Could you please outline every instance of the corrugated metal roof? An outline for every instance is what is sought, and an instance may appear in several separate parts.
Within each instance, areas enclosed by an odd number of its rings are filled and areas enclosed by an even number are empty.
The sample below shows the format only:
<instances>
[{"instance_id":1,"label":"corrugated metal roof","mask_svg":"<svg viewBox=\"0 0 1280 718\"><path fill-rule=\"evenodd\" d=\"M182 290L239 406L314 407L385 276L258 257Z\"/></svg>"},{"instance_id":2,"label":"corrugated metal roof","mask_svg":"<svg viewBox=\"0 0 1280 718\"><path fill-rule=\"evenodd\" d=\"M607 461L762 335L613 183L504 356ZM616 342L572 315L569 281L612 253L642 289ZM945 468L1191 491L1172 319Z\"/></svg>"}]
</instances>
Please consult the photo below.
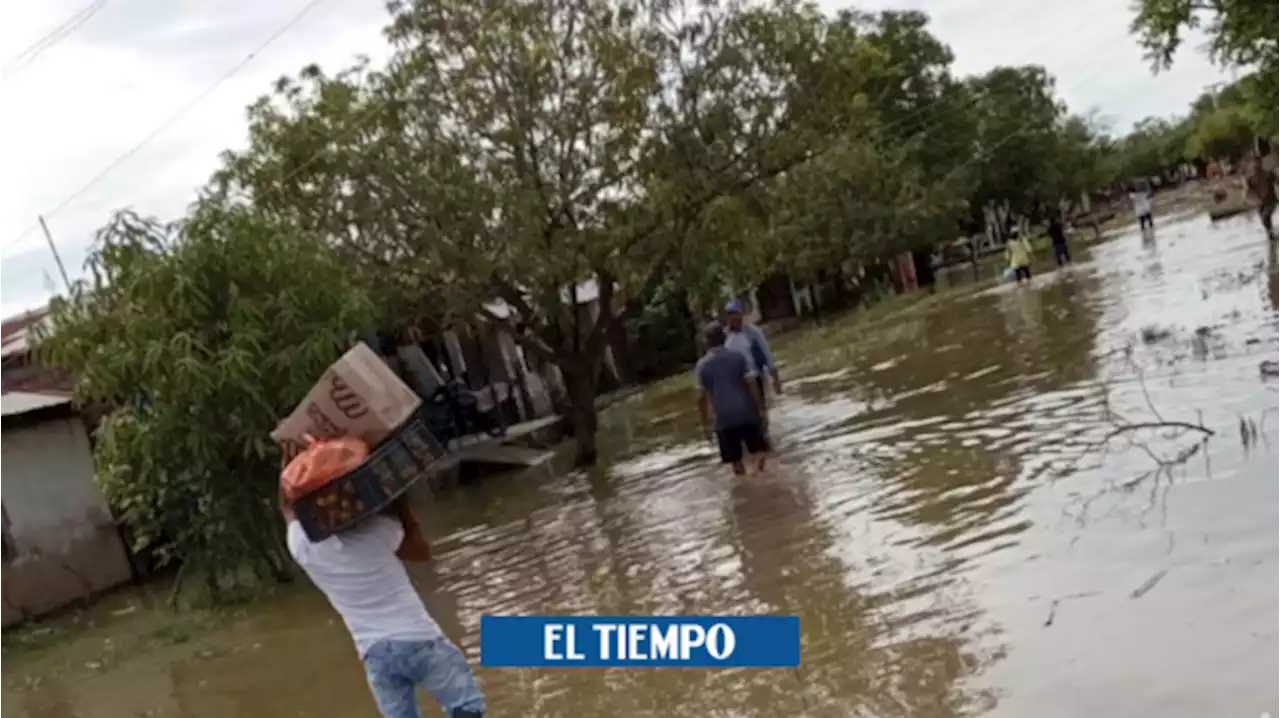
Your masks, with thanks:
<instances>
[{"instance_id":1,"label":"corrugated metal roof","mask_svg":"<svg viewBox=\"0 0 1280 718\"><path fill-rule=\"evenodd\" d=\"M8 392L0 396L0 414L5 417L20 415L40 409L70 404L72 400L67 396L63 395L20 392Z\"/></svg>"},{"instance_id":2,"label":"corrugated metal roof","mask_svg":"<svg viewBox=\"0 0 1280 718\"><path fill-rule=\"evenodd\" d=\"M48 310L41 309L27 312L3 321L3 335L0 339L0 357L6 358L27 353L31 349L30 340L31 330L37 326L48 322Z\"/></svg>"},{"instance_id":3,"label":"corrugated metal roof","mask_svg":"<svg viewBox=\"0 0 1280 718\"><path fill-rule=\"evenodd\" d=\"M0 348L0 358L4 358L27 353L30 348L28 338L28 330L24 328L15 332L11 335L3 340L2 348Z\"/></svg>"}]
</instances>

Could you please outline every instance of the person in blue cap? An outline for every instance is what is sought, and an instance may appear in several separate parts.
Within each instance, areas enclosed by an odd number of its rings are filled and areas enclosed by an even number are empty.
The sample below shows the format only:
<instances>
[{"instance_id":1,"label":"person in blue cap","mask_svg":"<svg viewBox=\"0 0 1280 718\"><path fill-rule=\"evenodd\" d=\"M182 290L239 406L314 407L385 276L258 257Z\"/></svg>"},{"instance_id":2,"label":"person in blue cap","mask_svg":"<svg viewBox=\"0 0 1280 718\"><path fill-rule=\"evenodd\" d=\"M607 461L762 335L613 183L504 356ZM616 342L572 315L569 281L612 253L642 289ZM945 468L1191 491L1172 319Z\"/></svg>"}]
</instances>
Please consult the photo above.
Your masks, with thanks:
<instances>
[{"instance_id":1,"label":"person in blue cap","mask_svg":"<svg viewBox=\"0 0 1280 718\"><path fill-rule=\"evenodd\" d=\"M748 361L750 370L762 398L766 396L764 381L764 374L766 370L771 377L775 393L782 393L782 383L767 340L761 330L756 326L745 321L742 304L737 300L732 300L726 304L724 311L727 334L725 346L729 349L742 353Z\"/></svg>"}]
</instances>

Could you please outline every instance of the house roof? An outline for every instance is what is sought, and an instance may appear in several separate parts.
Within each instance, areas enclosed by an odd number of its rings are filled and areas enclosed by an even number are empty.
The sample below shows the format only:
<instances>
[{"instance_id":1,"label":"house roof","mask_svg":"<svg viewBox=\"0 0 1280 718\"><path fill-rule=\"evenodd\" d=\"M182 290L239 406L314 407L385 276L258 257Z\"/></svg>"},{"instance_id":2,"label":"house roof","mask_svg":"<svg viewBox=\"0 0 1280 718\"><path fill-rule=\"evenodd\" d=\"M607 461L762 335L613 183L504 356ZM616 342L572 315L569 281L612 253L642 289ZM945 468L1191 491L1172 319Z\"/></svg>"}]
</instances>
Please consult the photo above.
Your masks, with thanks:
<instances>
[{"instance_id":1,"label":"house roof","mask_svg":"<svg viewBox=\"0 0 1280 718\"><path fill-rule=\"evenodd\" d=\"M29 311L19 315L5 319L0 326L0 358L6 358L27 353L30 349L29 333L31 329L47 318L49 310L43 308Z\"/></svg>"},{"instance_id":2,"label":"house roof","mask_svg":"<svg viewBox=\"0 0 1280 718\"><path fill-rule=\"evenodd\" d=\"M21 329L12 336L5 338L0 349L0 358L6 358L27 353L30 349L30 344L27 335L27 329Z\"/></svg>"},{"instance_id":3,"label":"house roof","mask_svg":"<svg viewBox=\"0 0 1280 718\"><path fill-rule=\"evenodd\" d=\"M0 416L9 417L24 414L41 409L72 404L70 396L48 393L8 392L0 396Z\"/></svg>"}]
</instances>

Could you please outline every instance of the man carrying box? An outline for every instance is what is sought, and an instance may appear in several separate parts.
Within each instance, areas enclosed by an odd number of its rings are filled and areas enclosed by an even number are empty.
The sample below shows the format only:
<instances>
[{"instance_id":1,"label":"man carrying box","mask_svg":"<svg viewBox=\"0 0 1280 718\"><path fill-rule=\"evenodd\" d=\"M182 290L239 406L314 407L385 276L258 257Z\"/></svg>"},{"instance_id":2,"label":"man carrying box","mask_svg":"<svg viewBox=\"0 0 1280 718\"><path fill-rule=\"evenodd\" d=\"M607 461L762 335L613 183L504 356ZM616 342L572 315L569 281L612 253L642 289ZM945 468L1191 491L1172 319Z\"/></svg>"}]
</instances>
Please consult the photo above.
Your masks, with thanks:
<instances>
[{"instance_id":1,"label":"man carrying box","mask_svg":"<svg viewBox=\"0 0 1280 718\"><path fill-rule=\"evenodd\" d=\"M485 706L483 697L463 653L440 631L414 588L402 561L430 561L430 548L402 497L386 511L344 532L312 543L281 492L281 508L287 527L287 542L291 555L342 618L354 640L377 705L385 718L421 718L414 690L420 686L445 708L451 718L483 718Z\"/></svg>"},{"instance_id":2,"label":"man carrying box","mask_svg":"<svg viewBox=\"0 0 1280 718\"><path fill-rule=\"evenodd\" d=\"M290 554L338 612L353 638L378 707L385 718L421 718L414 690L420 685L455 718L482 718L485 710L484 698L462 652L451 643L428 613L402 562L430 560L429 547L402 497L386 509L337 534L312 542L295 514L287 496L302 497L282 471L280 498ZM402 426L420 406L421 401L367 345L358 344L327 369L302 402L271 434L289 463L317 438L353 437L372 449ZM315 469L299 466L300 473Z\"/></svg>"}]
</instances>

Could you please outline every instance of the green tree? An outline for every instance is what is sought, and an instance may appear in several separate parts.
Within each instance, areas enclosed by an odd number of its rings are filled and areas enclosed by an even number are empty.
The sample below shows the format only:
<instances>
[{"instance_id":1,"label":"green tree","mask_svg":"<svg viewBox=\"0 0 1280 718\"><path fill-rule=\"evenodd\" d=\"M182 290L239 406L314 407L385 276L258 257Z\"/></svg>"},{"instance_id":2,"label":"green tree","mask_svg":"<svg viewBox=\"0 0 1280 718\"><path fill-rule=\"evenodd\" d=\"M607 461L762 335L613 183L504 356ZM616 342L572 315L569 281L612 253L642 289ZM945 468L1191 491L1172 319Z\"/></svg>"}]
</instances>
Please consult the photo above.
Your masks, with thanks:
<instances>
[{"instance_id":1,"label":"green tree","mask_svg":"<svg viewBox=\"0 0 1280 718\"><path fill-rule=\"evenodd\" d=\"M972 205L977 209L990 203L1008 202L1011 211L1029 213L1039 201L1056 197L1053 165L1058 147L1058 137L1066 106L1055 96L1053 78L1040 66L1000 67L970 81L977 124L977 184Z\"/></svg>"},{"instance_id":2,"label":"green tree","mask_svg":"<svg viewBox=\"0 0 1280 718\"><path fill-rule=\"evenodd\" d=\"M139 545L162 549L162 558L189 561L204 573L216 600L248 574L284 580L290 575L274 505L280 456L267 437L279 418L291 411L320 373L349 345L354 331L367 327L372 307L333 252L290 227L266 220L249 208L202 203L183 224L166 226L123 212L101 231L87 262L91 278L51 305L51 326L38 345L44 359L77 373L76 401L108 412L98 429L95 453L98 480L111 503L134 532Z\"/></svg>"},{"instance_id":3,"label":"green tree","mask_svg":"<svg viewBox=\"0 0 1280 718\"><path fill-rule=\"evenodd\" d=\"M1184 159L1190 127L1185 119L1168 120L1157 118L1146 118L1136 124L1130 132L1116 144L1111 163L1111 172L1113 181L1124 183L1159 175Z\"/></svg>"},{"instance_id":4,"label":"green tree","mask_svg":"<svg viewBox=\"0 0 1280 718\"><path fill-rule=\"evenodd\" d=\"M1248 155L1251 150L1255 135L1246 116L1241 109L1233 107L1220 107L1196 118L1186 145L1186 150L1189 155L1203 159L1218 158L1236 160Z\"/></svg>"},{"instance_id":5,"label":"green tree","mask_svg":"<svg viewBox=\"0 0 1280 718\"><path fill-rule=\"evenodd\" d=\"M1273 0L1140 0L1131 28L1157 70L1169 68L1188 31L1203 30L1209 37L1209 57L1219 64L1255 71L1246 84L1249 106L1262 126L1274 134L1277 123L1277 84L1280 53L1280 6Z\"/></svg>"},{"instance_id":6,"label":"green tree","mask_svg":"<svg viewBox=\"0 0 1280 718\"><path fill-rule=\"evenodd\" d=\"M853 63L861 67L865 84L853 95L838 102L825 113L829 117L843 117L844 126L864 127L858 133L832 134L822 155L780 178L766 195L769 242L776 266L798 278L837 279L847 263L868 263L905 250L933 246L953 230L970 187L967 172L974 147L974 128L967 90L950 75L951 51L928 32L926 15L915 11L866 14L846 10L827 26L825 43L830 55L856 59Z\"/></svg>"},{"instance_id":7,"label":"green tree","mask_svg":"<svg viewBox=\"0 0 1280 718\"><path fill-rule=\"evenodd\" d=\"M595 460L595 380L607 338L625 313L678 272L684 286L713 287L727 273L742 281L762 264L746 255L737 211L756 187L811 159L832 133L846 131L847 114L831 114L859 83L858 59L845 44L828 45L826 19L812 6L786 3L763 8L708 2L689 13L622 0L548 0L467 2L451 0L398 5L387 35L397 50L386 73L369 73L360 67L330 80L314 70L252 108L249 151L228 156L214 192L248 195L268 216L286 218L327 237L342 250L383 267L384 283L431 292L441 310L466 322L479 316L498 323L488 304L500 297L520 315L521 345L560 366L568 385L580 461ZM574 309L577 288L593 280L603 310L593 322Z\"/></svg>"},{"instance_id":8,"label":"green tree","mask_svg":"<svg viewBox=\"0 0 1280 718\"><path fill-rule=\"evenodd\" d=\"M886 11L876 14L861 14L847 10L839 16L838 22L852 26L874 57L867 80L867 102L875 112L880 140L906 150L906 160L926 167L934 174L944 174L968 162L975 151L975 116L972 111L973 97L950 70L955 57L949 48L928 31L928 16L918 11Z\"/></svg>"},{"instance_id":9,"label":"green tree","mask_svg":"<svg viewBox=\"0 0 1280 718\"><path fill-rule=\"evenodd\" d=\"M1052 165L1052 174L1046 199L1065 199L1074 203L1078 201L1082 194L1094 190L1107 182L1106 171L1103 162L1106 147L1102 141L1100 124L1097 118L1072 115L1063 119L1056 137L1056 149Z\"/></svg>"}]
</instances>

